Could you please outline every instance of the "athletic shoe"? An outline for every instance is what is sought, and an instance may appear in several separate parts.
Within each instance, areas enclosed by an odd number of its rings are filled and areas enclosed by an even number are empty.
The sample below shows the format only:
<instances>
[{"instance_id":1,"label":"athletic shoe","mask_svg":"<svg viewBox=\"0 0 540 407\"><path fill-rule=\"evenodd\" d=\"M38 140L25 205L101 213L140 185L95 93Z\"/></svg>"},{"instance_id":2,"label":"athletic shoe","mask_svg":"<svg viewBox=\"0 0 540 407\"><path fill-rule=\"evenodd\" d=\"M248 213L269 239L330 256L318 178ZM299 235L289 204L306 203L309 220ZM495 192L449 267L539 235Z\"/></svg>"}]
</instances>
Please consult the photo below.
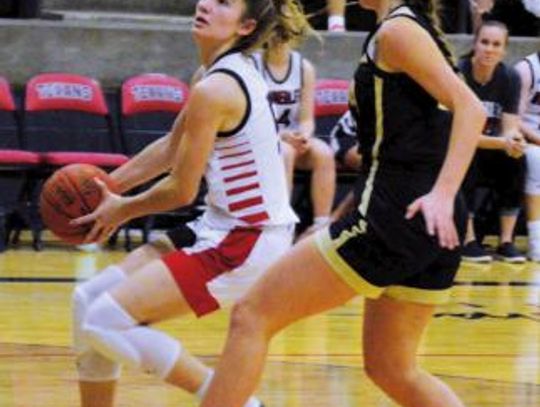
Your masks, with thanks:
<instances>
[{"instance_id":1,"label":"athletic shoe","mask_svg":"<svg viewBox=\"0 0 540 407\"><path fill-rule=\"evenodd\" d=\"M462 249L461 256L464 261L475 263L488 263L492 261L493 257L485 251L485 249L475 240L474 240L464 245Z\"/></svg>"},{"instance_id":2,"label":"athletic shoe","mask_svg":"<svg viewBox=\"0 0 540 407\"><path fill-rule=\"evenodd\" d=\"M512 242L503 243L497 248L496 253L498 259L510 263L522 263L526 262L526 257L516 248Z\"/></svg>"}]
</instances>

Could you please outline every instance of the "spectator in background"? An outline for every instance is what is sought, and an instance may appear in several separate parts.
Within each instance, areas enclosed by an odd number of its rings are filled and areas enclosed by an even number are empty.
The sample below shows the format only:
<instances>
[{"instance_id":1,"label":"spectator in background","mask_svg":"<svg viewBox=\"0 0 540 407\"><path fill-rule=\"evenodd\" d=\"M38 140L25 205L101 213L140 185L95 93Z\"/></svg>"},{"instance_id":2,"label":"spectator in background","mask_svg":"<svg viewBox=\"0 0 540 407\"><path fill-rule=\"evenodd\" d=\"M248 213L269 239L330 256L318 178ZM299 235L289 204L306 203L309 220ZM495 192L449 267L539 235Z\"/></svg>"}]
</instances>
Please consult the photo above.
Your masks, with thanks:
<instances>
[{"instance_id":1,"label":"spectator in background","mask_svg":"<svg viewBox=\"0 0 540 407\"><path fill-rule=\"evenodd\" d=\"M292 192L294 168L311 172L311 201L313 209L313 222L306 232L309 233L327 224L330 218L336 187L335 163L332 150L324 141L314 136L315 126L314 104L316 77L314 65L294 49L299 45L285 30L272 38L272 42L261 52L252 55L256 65L269 87L268 98L272 107L282 145L289 188Z\"/></svg>"},{"instance_id":2,"label":"spectator in background","mask_svg":"<svg viewBox=\"0 0 540 407\"><path fill-rule=\"evenodd\" d=\"M328 31L333 32L344 32L346 29L345 17L346 1L344 0L327 0L327 6L328 20L327 25Z\"/></svg>"},{"instance_id":3,"label":"spectator in background","mask_svg":"<svg viewBox=\"0 0 540 407\"><path fill-rule=\"evenodd\" d=\"M346 0L301 0L305 11L308 16L314 28L318 30L332 30L331 23L340 19L330 21L330 15L343 15L344 29L351 31L370 31L376 26L376 18L375 13L358 6L352 7L347 7Z\"/></svg>"},{"instance_id":4,"label":"spectator in background","mask_svg":"<svg viewBox=\"0 0 540 407\"><path fill-rule=\"evenodd\" d=\"M339 168L349 170L359 170L361 162L361 157L358 146L357 133L357 125L356 120L350 109L339 119L329 136L330 145L334 152L334 156Z\"/></svg>"},{"instance_id":5,"label":"spectator in background","mask_svg":"<svg viewBox=\"0 0 540 407\"><path fill-rule=\"evenodd\" d=\"M487 112L488 119L475 156L464 183L464 189L470 214L465 242L462 255L464 260L475 262L488 262L493 259L483 248L476 238L473 219L475 213L482 207L478 201L478 187L487 187L495 190L500 217L499 245L496 251L497 256L504 261L515 263L523 262L527 259L513 245L513 235L521 203L524 173L524 159L525 141L519 129L519 119L518 112L520 85L519 77L515 70L506 66L503 62L508 40L508 30L503 23L495 21L484 21L476 32L472 54L460 60L460 68L467 83L482 101Z\"/></svg>"},{"instance_id":6,"label":"spectator in background","mask_svg":"<svg viewBox=\"0 0 540 407\"><path fill-rule=\"evenodd\" d=\"M475 32L482 21L493 20L504 22L507 26L511 36L538 36L540 33L540 21L538 17L540 13L540 0L470 0L472 25Z\"/></svg>"},{"instance_id":7,"label":"spectator in background","mask_svg":"<svg viewBox=\"0 0 540 407\"><path fill-rule=\"evenodd\" d=\"M521 80L520 114L521 118L521 130L530 144L526 151L526 158L527 166L525 188L525 198L528 220L527 225L529 242L528 253L529 260L540 262L540 51L526 57L517 63L515 67L520 76Z\"/></svg>"}]
</instances>

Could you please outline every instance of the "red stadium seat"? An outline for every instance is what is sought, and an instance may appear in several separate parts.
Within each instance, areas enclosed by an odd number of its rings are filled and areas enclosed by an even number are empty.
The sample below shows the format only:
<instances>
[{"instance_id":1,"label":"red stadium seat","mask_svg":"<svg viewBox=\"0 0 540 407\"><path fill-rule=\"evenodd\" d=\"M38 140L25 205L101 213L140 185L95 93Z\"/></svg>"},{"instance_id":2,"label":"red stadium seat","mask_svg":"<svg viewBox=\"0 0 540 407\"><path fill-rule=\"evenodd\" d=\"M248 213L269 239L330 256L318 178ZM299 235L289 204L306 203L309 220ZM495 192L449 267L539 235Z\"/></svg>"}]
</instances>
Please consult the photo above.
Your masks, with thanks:
<instances>
[{"instance_id":1,"label":"red stadium seat","mask_svg":"<svg viewBox=\"0 0 540 407\"><path fill-rule=\"evenodd\" d=\"M126 152L130 155L136 154L147 145L166 134L171 128L177 115L184 107L189 95L189 86L177 78L162 74L151 73L134 76L128 79L121 86L121 118L120 122L123 141L126 148Z\"/></svg>"},{"instance_id":2,"label":"red stadium seat","mask_svg":"<svg viewBox=\"0 0 540 407\"><path fill-rule=\"evenodd\" d=\"M98 81L89 77L68 73L46 73L35 76L28 81L25 91L23 128L22 134L29 148L40 153L43 166L41 181L48 177L52 171L62 166L74 163L89 163L108 170L116 168L128 160L127 156L121 153L122 147L107 105L104 93ZM41 187L41 183L34 193L34 205L37 209L36 201Z\"/></svg>"},{"instance_id":3,"label":"red stadium seat","mask_svg":"<svg viewBox=\"0 0 540 407\"><path fill-rule=\"evenodd\" d=\"M164 74L154 73L146 73L129 78L122 84L120 97L121 105L120 125L122 138L127 154L131 156L136 154L149 144L165 135L172 127L176 118L184 107L189 96L189 86L181 80ZM140 222L131 222L128 227L141 225L143 241L147 243L150 231L154 225L162 223L171 224L171 217L179 221L187 221L198 215L197 205L193 205L187 208L183 208L156 216L152 215L147 217ZM126 236L126 249L130 249L131 243L128 232ZM133 192L138 192L149 187L150 183Z\"/></svg>"},{"instance_id":4,"label":"red stadium seat","mask_svg":"<svg viewBox=\"0 0 540 407\"><path fill-rule=\"evenodd\" d=\"M72 163L89 163L109 169L116 167L127 160L126 156L119 153L121 149L119 141L115 136L115 132L102 89L95 79L79 75L64 73L38 74L27 83L25 97L24 137L30 149L41 152L44 163L55 167Z\"/></svg>"},{"instance_id":5,"label":"red stadium seat","mask_svg":"<svg viewBox=\"0 0 540 407\"><path fill-rule=\"evenodd\" d=\"M341 79L319 79L316 84L315 99L316 134L320 137L324 138L328 136L339 118L348 110L348 104L350 81Z\"/></svg>"}]
</instances>

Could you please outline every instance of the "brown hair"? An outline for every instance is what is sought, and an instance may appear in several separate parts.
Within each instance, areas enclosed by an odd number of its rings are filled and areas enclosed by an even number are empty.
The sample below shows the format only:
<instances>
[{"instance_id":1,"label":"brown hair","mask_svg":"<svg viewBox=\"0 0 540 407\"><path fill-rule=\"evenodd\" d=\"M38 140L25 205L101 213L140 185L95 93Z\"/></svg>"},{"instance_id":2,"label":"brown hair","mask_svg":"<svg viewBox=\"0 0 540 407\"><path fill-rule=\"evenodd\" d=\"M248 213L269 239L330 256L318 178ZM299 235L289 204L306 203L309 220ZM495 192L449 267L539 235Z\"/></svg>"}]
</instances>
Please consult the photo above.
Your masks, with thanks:
<instances>
[{"instance_id":1,"label":"brown hair","mask_svg":"<svg viewBox=\"0 0 540 407\"><path fill-rule=\"evenodd\" d=\"M301 3L297 0L244 0L246 8L243 18L256 20L256 27L252 33L244 37L240 38L236 45L245 52L249 52L255 49L261 48L265 45L270 46L277 43L289 42L294 45L298 44L309 34L314 32L305 15Z\"/></svg>"},{"instance_id":2,"label":"brown hair","mask_svg":"<svg viewBox=\"0 0 540 407\"><path fill-rule=\"evenodd\" d=\"M485 27L495 27L499 28L505 32L505 45L509 44L508 43L509 37L509 32L508 28L506 24L500 21L494 20L484 20L486 21L482 21L475 31L474 36L474 41L476 42L480 34L481 30Z\"/></svg>"}]
</instances>

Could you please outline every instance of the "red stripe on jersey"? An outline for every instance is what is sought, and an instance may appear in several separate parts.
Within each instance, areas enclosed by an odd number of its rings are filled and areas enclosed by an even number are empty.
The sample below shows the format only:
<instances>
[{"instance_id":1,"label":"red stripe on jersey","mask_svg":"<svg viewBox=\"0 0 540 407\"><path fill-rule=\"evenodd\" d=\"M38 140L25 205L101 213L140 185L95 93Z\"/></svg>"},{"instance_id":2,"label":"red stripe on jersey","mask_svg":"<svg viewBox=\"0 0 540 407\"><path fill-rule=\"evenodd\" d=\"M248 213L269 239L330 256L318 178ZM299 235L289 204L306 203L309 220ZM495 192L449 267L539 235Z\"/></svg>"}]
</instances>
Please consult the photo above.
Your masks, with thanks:
<instances>
[{"instance_id":1,"label":"red stripe on jersey","mask_svg":"<svg viewBox=\"0 0 540 407\"><path fill-rule=\"evenodd\" d=\"M228 205L229 211L234 212L240 210L257 205L262 204L263 200L262 196L258 196L256 197L247 199L235 202Z\"/></svg>"},{"instance_id":2,"label":"red stripe on jersey","mask_svg":"<svg viewBox=\"0 0 540 407\"><path fill-rule=\"evenodd\" d=\"M225 155L218 157L220 160L225 159L231 158L238 157L250 154L252 153L252 150L247 150L245 151L233 154Z\"/></svg>"},{"instance_id":3,"label":"red stripe on jersey","mask_svg":"<svg viewBox=\"0 0 540 407\"><path fill-rule=\"evenodd\" d=\"M210 248L200 252L188 254L181 249L165 255L162 258L187 301L198 317L219 309L219 304L206 287L208 283L222 274L232 271L242 265L247 259L262 233L261 229L253 228L237 228L228 233L216 248Z\"/></svg>"},{"instance_id":4,"label":"red stripe on jersey","mask_svg":"<svg viewBox=\"0 0 540 407\"><path fill-rule=\"evenodd\" d=\"M250 172L242 173L235 176L225 178L224 181L225 182L231 182L245 178L248 178L257 175L257 171L252 171Z\"/></svg>"},{"instance_id":5,"label":"red stripe on jersey","mask_svg":"<svg viewBox=\"0 0 540 407\"><path fill-rule=\"evenodd\" d=\"M239 194L250 190L256 189L260 187L260 183L253 183L248 185L236 188L231 189L226 191L226 196L231 196Z\"/></svg>"},{"instance_id":6,"label":"red stripe on jersey","mask_svg":"<svg viewBox=\"0 0 540 407\"><path fill-rule=\"evenodd\" d=\"M255 163L255 160L251 160L249 161L245 161L240 163L228 165L221 168L221 170L228 170L250 165Z\"/></svg>"},{"instance_id":7,"label":"red stripe on jersey","mask_svg":"<svg viewBox=\"0 0 540 407\"><path fill-rule=\"evenodd\" d=\"M269 219L269 215L265 212L259 212L257 213L240 217L240 220L244 221L251 224L255 224Z\"/></svg>"},{"instance_id":8,"label":"red stripe on jersey","mask_svg":"<svg viewBox=\"0 0 540 407\"><path fill-rule=\"evenodd\" d=\"M221 146L215 147L215 149L216 151L220 151L224 150L231 149L243 146L250 143L248 142L250 141L246 141L238 144L227 146Z\"/></svg>"}]
</instances>

